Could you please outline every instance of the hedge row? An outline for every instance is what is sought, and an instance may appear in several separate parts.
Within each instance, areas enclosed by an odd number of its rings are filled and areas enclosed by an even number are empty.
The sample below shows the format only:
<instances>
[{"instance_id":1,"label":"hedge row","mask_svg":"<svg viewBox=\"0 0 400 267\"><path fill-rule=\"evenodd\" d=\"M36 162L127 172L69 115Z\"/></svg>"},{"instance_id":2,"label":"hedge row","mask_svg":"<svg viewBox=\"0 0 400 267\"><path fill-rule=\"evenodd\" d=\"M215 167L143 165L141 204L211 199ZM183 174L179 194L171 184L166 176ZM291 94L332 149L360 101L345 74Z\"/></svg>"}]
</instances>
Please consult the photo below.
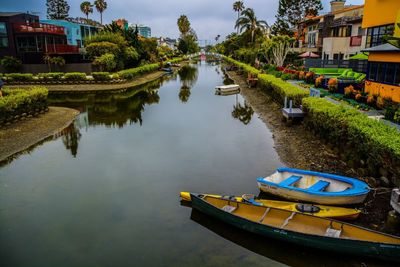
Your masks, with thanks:
<instances>
[{"instance_id":1,"label":"hedge row","mask_svg":"<svg viewBox=\"0 0 400 267\"><path fill-rule=\"evenodd\" d=\"M68 73L56 72L51 73L40 73L35 76L29 73L15 73L5 74L4 78L5 77L7 81L16 82L21 82L46 81L84 81L89 80L86 74L81 72L72 72ZM113 74L113 75L107 72L93 72L92 75L95 81L102 81L114 79L118 79L120 76Z\"/></svg>"},{"instance_id":2,"label":"hedge row","mask_svg":"<svg viewBox=\"0 0 400 267\"><path fill-rule=\"evenodd\" d=\"M397 129L387 125L382 122L372 119L350 107L342 105L336 105L322 98L307 97L303 99L303 107L307 114L305 120L305 124L316 133L325 138L338 147L345 153L348 159L355 160L362 162L367 166L370 175L382 175L382 171L378 171L382 168L392 177L400 177L400 135ZM399 179L396 183L400 183Z\"/></svg>"},{"instance_id":3,"label":"hedge row","mask_svg":"<svg viewBox=\"0 0 400 267\"><path fill-rule=\"evenodd\" d=\"M137 76L141 74L142 74L158 70L160 66L160 64L158 63L152 63L154 64L149 64L138 67L120 71L120 72L117 73L123 78L128 80L132 79ZM175 58L168 61L168 62L173 63L177 63L183 60L183 58L179 57L180 58Z\"/></svg>"},{"instance_id":4,"label":"hedge row","mask_svg":"<svg viewBox=\"0 0 400 267\"><path fill-rule=\"evenodd\" d=\"M28 114L33 114L43 109L47 108L47 100L48 90L43 87L36 87L29 89L3 89L4 96L0 98L0 124L10 121L14 120L16 116L20 116L25 113Z\"/></svg>"},{"instance_id":5,"label":"hedge row","mask_svg":"<svg viewBox=\"0 0 400 267\"><path fill-rule=\"evenodd\" d=\"M228 57L224 57L226 61L231 63L237 66L242 69L247 73L250 73L257 76L261 85L267 89L273 90L274 93L279 99L281 102L286 96L289 99L293 100L296 105L300 105L303 98L308 96L309 92L296 86L286 82L281 79L269 74L262 74L261 71L247 64L240 62Z\"/></svg>"},{"instance_id":6,"label":"hedge row","mask_svg":"<svg viewBox=\"0 0 400 267\"><path fill-rule=\"evenodd\" d=\"M123 78L128 80L132 79L137 76L141 74L150 72L158 70L159 66L158 62L153 64L149 64L138 67L125 70L118 72L119 75Z\"/></svg>"}]
</instances>

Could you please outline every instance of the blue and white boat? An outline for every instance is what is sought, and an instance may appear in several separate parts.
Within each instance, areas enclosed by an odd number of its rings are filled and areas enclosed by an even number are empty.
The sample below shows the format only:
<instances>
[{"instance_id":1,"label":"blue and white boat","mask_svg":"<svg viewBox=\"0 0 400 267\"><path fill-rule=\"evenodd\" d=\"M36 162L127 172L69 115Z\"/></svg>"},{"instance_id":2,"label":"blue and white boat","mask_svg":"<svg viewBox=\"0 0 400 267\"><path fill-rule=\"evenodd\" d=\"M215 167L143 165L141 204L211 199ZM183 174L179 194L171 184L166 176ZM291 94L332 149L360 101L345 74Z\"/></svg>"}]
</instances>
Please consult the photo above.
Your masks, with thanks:
<instances>
[{"instance_id":1,"label":"blue and white boat","mask_svg":"<svg viewBox=\"0 0 400 267\"><path fill-rule=\"evenodd\" d=\"M364 202L370 190L370 189L366 183L357 179L348 177L325 173L289 168L278 168L276 172L270 176L257 178L258 185L261 191L282 197L290 200L303 201L321 204L334 205L343 205L356 204Z\"/></svg>"}]
</instances>

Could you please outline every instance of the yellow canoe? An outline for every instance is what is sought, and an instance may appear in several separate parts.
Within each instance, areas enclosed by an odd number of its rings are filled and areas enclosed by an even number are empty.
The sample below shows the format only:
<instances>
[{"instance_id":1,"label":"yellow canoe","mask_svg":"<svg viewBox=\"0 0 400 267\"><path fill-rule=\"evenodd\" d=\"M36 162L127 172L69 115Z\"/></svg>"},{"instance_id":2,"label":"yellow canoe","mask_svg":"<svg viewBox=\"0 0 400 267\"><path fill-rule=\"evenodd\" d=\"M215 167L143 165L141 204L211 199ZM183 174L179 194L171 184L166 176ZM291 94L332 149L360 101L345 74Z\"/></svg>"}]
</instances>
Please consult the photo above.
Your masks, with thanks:
<instances>
[{"instance_id":1,"label":"yellow canoe","mask_svg":"<svg viewBox=\"0 0 400 267\"><path fill-rule=\"evenodd\" d=\"M293 202L282 201L262 199L257 199L252 195L246 195L246 194L241 197L237 196L226 196L207 194L202 194L202 195L211 197L228 199L233 200L240 202L249 202L253 204L261 206L265 206L282 209L290 211L298 212L315 216L322 217L332 218L344 220L352 220L356 219L359 215L361 211L357 209L353 208L346 208L330 206L310 204L306 204ZM180 196L183 201L191 201L190 192L180 192Z\"/></svg>"}]
</instances>

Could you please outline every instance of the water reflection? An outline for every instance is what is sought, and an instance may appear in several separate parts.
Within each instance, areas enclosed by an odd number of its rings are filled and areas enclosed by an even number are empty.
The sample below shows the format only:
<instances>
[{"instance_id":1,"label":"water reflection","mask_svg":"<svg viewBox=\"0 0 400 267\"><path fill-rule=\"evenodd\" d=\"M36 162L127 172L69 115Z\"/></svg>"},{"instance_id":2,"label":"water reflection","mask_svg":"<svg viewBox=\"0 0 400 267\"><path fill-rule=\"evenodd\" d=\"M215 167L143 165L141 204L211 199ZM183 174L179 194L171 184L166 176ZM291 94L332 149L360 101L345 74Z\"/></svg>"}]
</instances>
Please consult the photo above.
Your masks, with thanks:
<instances>
[{"instance_id":1,"label":"water reflection","mask_svg":"<svg viewBox=\"0 0 400 267\"><path fill-rule=\"evenodd\" d=\"M157 89L161 86L163 80L156 80L158 81L151 82L139 88L135 88L118 93L99 93L77 94L56 94L50 95L49 99L50 105L64 106L74 108L80 110L82 114L78 120L78 124L80 128L86 127L90 125L104 125L108 127L116 127L121 128L128 124L137 124L142 125L143 121L142 116L145 106L157 103L159 103L160 99Z\"/></svg>"},{"instance_id":2,"label":"water reflection","mask_svg":"<svg viewBox=\"0 0 400 267\"><path fill-rule=\"evenodd\" d=\"M254 112L251 106L247 105L247 104L245 101L243 106L239 101L238 103L237 94L236 96L236 103L233 108L234 108L231 114L233 118L237 119L243 123L245 125L249 124L252 118L252 116L254 113Z\"/></svg>"},{"instance_id":3,"label":"water reflection","mask_svg":"<svg viewBox=\"0 0 400 267\"><path fill-rule=\"evenodd\" d=\"M70 125L61 132L62 136L62 140L67 150L70 150L73 157L77 157L78 148L78 144L81 137L81 134L78 128L75 124L76 123L71 123Z\"/></svg>"},{"instance_id":4,"label":"water reflection","mask_svg":"<svg viewBox=\"0 0 400 267\"><path fill-rule=\"evenodd\" d=\"M189 99L191 92L190 90L193 85L197 82L198 76L198 71L197 67L189 65L185 65L178 71L178 75L180 79L181 83L181 87L179 93L179 99L180 99L182 103L186 103Z\"/></svg>"},{"instance_id":5,"label":"water reflection","mask_svg":"<svg viewBox=\"0 0 400 267\"><path fill-rule=\"evenodd\" d=\"M343 255L338 254L336 258L332 257L332 253L299 246L285 242L264 237L245 231L222 222L196 210L192 210L190 219L225 239L230 241L253 252L284 264L295 267L326 266L324 267L349 266L387 266L385 263L374 259L361 259L355 256Z\"/></svg>"}]
</instances>

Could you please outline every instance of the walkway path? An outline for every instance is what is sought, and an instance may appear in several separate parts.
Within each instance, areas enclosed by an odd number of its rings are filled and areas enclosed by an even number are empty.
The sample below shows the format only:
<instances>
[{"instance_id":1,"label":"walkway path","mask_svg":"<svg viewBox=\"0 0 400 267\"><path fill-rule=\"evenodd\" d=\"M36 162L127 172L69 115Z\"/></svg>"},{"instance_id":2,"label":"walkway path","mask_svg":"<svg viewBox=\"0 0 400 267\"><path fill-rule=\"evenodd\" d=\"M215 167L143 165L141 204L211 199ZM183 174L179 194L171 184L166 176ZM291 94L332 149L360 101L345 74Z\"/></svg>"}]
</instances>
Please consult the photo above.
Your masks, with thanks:
<instances>
[{"instance_id":1,"label":"walkway path","mask_svg":"<svg viewBox=\"0 0 400 267\"><path fill-rule=\"evenodd\" d=\"M79 113L79 111L73 109L60 107L49 107L49 111L37 117L30 118L23 121L20 121L4 127L0 129L0 163L15 154L21 152L54 135L70 125L71 123Z\"/></svg>"}]
</instances>

